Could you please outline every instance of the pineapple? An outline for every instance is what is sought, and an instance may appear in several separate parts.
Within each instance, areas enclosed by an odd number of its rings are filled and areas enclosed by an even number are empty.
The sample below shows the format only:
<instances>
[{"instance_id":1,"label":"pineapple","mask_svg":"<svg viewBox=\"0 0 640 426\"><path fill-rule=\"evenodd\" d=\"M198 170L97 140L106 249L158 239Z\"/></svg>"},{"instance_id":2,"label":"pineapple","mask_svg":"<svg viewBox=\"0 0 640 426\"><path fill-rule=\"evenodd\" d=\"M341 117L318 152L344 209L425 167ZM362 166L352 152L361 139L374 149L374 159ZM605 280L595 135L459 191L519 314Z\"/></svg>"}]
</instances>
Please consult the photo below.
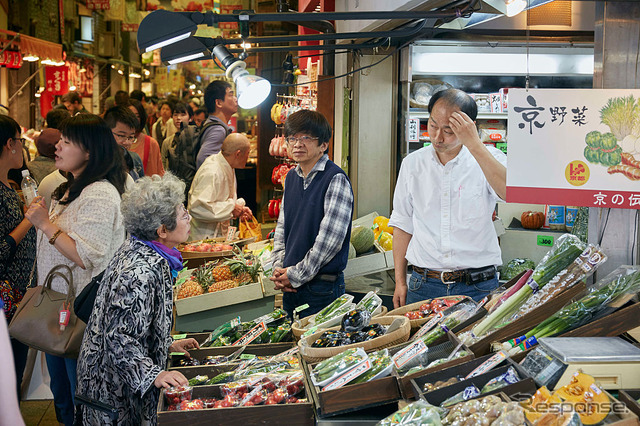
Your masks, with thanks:
<instances>
[{"instance_id":1,"label":"pineapple","mask_svg":"<svg viewBox=\"0 0 640 426\"><path fill-rule=\"evenodd\" d=\"M209 293L234 288L238 286L237 282L233 280L223 280L225 281L221 281L213 283L211 285L209 288Z\"/></svg>"},{"instance_id":2,"label":"pineapple","mask_svg":"<svg viewBox=\"0 0 640 426\"><path fill-rule=\"evenodd\" d=\"M205 293L209 291L209 286L215 281L212 275L213 265L206 263L196 269L194 273L195 282L196 280L200 284L203 289Z\"/></svg>"},{"instance_id":3,"label":"pineapple","mask_svg":"<svg viewBox=\"0 0 640 426\"><path fill-rule=\"evenodd\" d=\"M229 266L224 264L214 267L211 273L213 278L217 282L221 282L231 280L233 279L233 274Z\"/></svg>"},{"instance_id":4,"label":"pineapple","mask_svg":"<svg viewBox=\"0 0 640 426\"><path fill-rule=\"evenodd\" d=\"M181 299L204 294L204 290L202 286L196 281L192 280L188 280L181 285L176 298Z\"/></svg>"},{"instance_id":5,"label":"pineapple","mask_svg":"<svg viewBox=\"0 0 640 426\"><path fill-rule=\"evenodd\" d=\"M257 259L248 260L239 255L235 255L233 259L230 260L224 263L229 266L232 272L235 276L235 279L238 285L244 285L258 281L258 275L261 271L261 266Z\"/></svg>"}]
</instances>

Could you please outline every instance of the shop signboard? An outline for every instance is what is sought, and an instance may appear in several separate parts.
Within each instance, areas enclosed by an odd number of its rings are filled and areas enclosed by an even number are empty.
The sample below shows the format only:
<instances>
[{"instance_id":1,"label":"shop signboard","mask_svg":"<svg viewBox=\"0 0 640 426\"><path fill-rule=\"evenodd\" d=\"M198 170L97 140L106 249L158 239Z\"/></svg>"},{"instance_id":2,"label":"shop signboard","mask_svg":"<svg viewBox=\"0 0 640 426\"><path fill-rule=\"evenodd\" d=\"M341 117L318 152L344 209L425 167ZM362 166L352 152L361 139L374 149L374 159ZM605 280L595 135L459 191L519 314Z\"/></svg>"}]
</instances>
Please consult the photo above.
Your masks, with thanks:
<instances>
[{"instance_id":1,"label":"shop signboard","mask_svg":"<svg viewBox=\"0 0 640 426\"><path fill-rule=\"evenodd\" d=\"M63 66L45 66L45 73L46 91L53 95L62 95L66 94L69 90L68 79L69 69L67 65Z\"/></svg>"},{"instance_id":2,"label":"shop signboard","mask_svg":"<svg viewBox=\"0 0 640 426\"><path fill-rule=\"evenodd\" d=\"M97 10L109 10L110 8L110 0L87 0L86 2L86 6L88 9Z\"/></svg>"},{"instance_id":3,"label":"shop signboard","mask_svg":"<svg viewBox=\"0 0 640 426\"><path fill-rule=\"evenodd\" d=\"M624 89L510 89L509 94L508 137L507 202L566 205L611 208L640 209L640 90Z\"/></svg>"}]
</instances>

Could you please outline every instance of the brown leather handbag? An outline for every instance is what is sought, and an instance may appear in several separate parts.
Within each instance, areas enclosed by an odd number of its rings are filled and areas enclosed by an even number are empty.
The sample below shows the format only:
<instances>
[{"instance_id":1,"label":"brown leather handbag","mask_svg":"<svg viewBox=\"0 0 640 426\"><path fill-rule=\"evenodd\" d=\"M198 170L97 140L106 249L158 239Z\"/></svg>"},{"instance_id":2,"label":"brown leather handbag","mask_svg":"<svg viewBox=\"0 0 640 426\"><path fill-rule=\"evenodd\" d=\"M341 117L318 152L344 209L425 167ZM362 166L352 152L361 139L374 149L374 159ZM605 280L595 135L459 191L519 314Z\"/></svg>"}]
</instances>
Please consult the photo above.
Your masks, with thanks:
<instances>
[{"instance_id":1,"label":"brown leather handbag","mask_svg":"<svg viewBox=\"0 0 640 426\"><path fill-rule=\"evenodd\" d=\"M77 358L79 353L85 328L85 324L76 317L73 308L75 293L72 271L67 265L56 265L47 275L43 285L28 289L17 309L9 326L9 332L11 336L26 345L49 354L69 358ZM67 295L51 289L51 283L54 277L59 277L66 281L68 286ZM61 313L64 309L69 311L65 314L69 317L66 327L60 325Z\"/></svg>"}]
</instances>

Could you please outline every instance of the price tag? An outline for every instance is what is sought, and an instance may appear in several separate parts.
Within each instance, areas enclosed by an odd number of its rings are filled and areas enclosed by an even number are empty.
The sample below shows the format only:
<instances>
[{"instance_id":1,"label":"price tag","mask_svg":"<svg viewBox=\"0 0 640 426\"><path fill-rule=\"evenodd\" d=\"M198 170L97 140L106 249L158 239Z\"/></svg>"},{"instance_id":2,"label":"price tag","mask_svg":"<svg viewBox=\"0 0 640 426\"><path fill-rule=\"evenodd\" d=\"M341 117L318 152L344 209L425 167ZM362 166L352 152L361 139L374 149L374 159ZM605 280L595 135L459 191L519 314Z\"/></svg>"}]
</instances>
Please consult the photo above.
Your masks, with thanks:
<instances>
[{"instance_id":1,"label":"price tag","mask_svg":"<svg viewBox=\"0 0 640 426\"><path fill-rule=\"evenodd\" d=\"M255 358L257 356L253 354L241 354L240 357L240 359L246 360L250 360Z\"/></svg>"},{"instance_id":2,"label":"price tag","mask_svg":"<svg viewBox=\"0 0 640 426\"><path fill-rule=\"evenodd\" d=\"M419 119L411 118L407 120L407 142L418 142L419 140L419 135L420 123Z\"/></svg>"},{"instance_id":3,"label":"price tag","mask_svg":"<svg viewBox=\"0 0 640 426\"><path fill-rule=\"evenodd\" d=\"M177 334L172 336L173 340L178 340L185 339L187 336L187 334Z\"/></svg>"},{"instance_id":4,"label":"price tag","mask_svg":"<svg viewBox=\"0 0 640 426\"><path fill-rule=\"evenodd\" d=\"M172 352L168 355L173 356L183 356L186 354L183 352Z\"/></svg>"},{"instance_id":5,"label":"price tag","mask_svg":"<svg viewBox=\"0 0 640 426\"><path fill-rule=\"evenodd\" d=\"M312 327L304 333L303 333L302 337L306 337L316 332L318 328L317 326L314 326Z\"/></svg>"},{"instance_id":6,"label":"price tag","mask_svg":"<svg viewBox=\"0 0 640 426\"><path fill-rule=\"evenodd\" d=\"M475 369L464 378L467 379L483 374L490 370L500 363L505 360L507 356L505 352L501 351L494 355Z\"/></svg>"},{"instance_id":7,"label":"price tag","mask_svg":"<svg viewBox=\"0 0 640 426\"><path fill-rule=\"evenodd\" d=\"M476 312L486 304L490 299L490 298L491 297L487 296L481 300L476 307Z\"/></svg>"},{"instance_id":8,"label":"price tag","mask_svg":"<svg viewBox=\"0 0 640 426\"><path fill-rule=\"evenodd\" d=\"M226 242L229 242L234 240L235 238L235 234L237 230L237 228L233 226L229 226L226 238Z\"/></svg>"},{"instance_id":9,"label":"price tag","mask_svg":"<svg viewBox=\"0 0 640 426\"><path fill-rule=\"evenodd\" d=\"M416 340L423 336L439 323L442 319L444 315L442 311L440 312L439 312L433 317L424 325L420 328L412 338L412 340Z\"/></svg>"},{"instance_id":10,"label":"price tag","mask_svg":"<svg viewBox=\"0 0 640 426\"><path fill-rule=\"evenodd\" d=\"M538 235L537 238L537 245L540 246L549 246L549 247L553 246L554 242L554 237L552 236Z\"/></svg>"},{"instance_id":11,"label":"price tag","mask_svg":"<svg viewBox=\"0 0 640 426\"><path fill-rule=\"evenodd\" d=\"M422 340L419 340L406 347L395 354L392 359L397 369L399 370L414 358L426 352L428 349L426 345Z\"/></svg>"},{"instance_id":12,"label":"price tag","mask_svg":"<svg viewBox=\"0 0 640 426\"><path fill-rule=\"evenodd\" d=\"M309 308L309 306L308 304L304 304L299 306L294 309L294 312L298 313L305 310Z\"/></svg>"},{"instance_id":13,"label":"price tag","mask_svg":"<svg viewBox=\"0 0 640 426\"><path fill-rule=\"evenodd\" d=\"M232 346L240 346L247 345L261 335L266 330L266 326L264 322L260 322L234 343L233 342Z\"/></svg>"},{"instance_id":14,"label":"price tag","mask_svg":"<svg viewBox=\"0 0 640 426\"><path fill-rule=\"evenodd\" d=\"M337 389L344 386L352 380L369 370L372 366L371 360L367 358L358 364L338 378L330 383L323 387L322 391Z\"/></svg>"},{"instance_id":15,"label":"price tag","mask_svg":"<svg viewBox=\"0 0 640 426\"><path fill-rule=\"evenodd\" d=\"M298 353L299 349L298 346L296 346L279 354L274 357L275 358L286 358L295 354Z\"/></svg>"}]
</instances>

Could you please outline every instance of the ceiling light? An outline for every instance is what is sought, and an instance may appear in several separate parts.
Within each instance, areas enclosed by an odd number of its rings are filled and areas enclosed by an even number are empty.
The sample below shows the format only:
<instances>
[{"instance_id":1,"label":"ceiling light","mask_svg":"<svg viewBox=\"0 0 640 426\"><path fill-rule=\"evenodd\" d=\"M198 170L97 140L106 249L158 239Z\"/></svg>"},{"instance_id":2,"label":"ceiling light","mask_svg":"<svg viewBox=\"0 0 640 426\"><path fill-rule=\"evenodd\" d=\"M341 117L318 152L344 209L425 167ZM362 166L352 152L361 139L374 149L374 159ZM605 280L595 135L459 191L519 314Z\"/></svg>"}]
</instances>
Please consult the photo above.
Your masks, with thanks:
<instances>
[{"instance_id":1,"label":"ceiling light","mask_svg":"<svg viewBox=\"0 0 640 426\"><path fill-rule=\"evenodd\" d=\"M164 10L156 10L148 15L140 24L137 35L137 42L139 53L147 52L170 45L177 42L188 38L196 32L198 26L190 19L180 14Z\"/></svg>"},{"instance_id":2,"label":"ceiling light","mask_svg":"<svg viewBox=\"0 0 640 426\"><path fill-rule=\"evenodd\" d=\"M149 76L150 75L150 71L148 69L144 69L143 71L145 75L145 76Z\"/></svg>"},{"instance_id":3,"label":"ceiling light","mask_svg":"<svg viewBox=\"0 0 640 426\"><path fill-rule=\"evenodd\" d=\"M80 73L85 73L86 71L86 69L83 65L79 70Z\"/></svg>"},{"instance_id":4,"label":"ceiling light","mask_svg":"<svg viewBox=\"0 0 640 426\"><path fill-rule=\"evenodd\" d=\"M141 78L141 75L137 73L133 72L131 72L130 74L129 72L129 77L132 78Z\"/></svg>"},{"instance_id":5,"label":"ceiling light","mask_svg":"<svg viewBox=\"0 0 640 426\"><path fill-rule=\"evenodd\" d=\"M28 54L23 57L23 60L29 62L34 62L39 60L40 59L39 57L34 55Z\"/></svg>"},{"instance_id":6,"label":"ceiling light","mask_svg":"<svg viewBox=\"0 0 640 426\"><path fill-rule=\"evenodd\" d=\"M41 95L39 92L34 95L36 98L40 98L41 96Z\"/></svg>"},{"instance_id":7,"label":"ceiling light","mask_svg":"<svg viewBox=\"0 0 640 426\"><path fill-rule=\"evenodd\" d=\"M239 106L244 109L250 109L255 107L265 100L271 91L271 86L270 82L261 77L254 75L250 75L246 70L246 63L234 57L224 45L218 44L213 49L213 53L216 57L226 69L226 74L228 78L232 78L235 82Z\"/></svg>"},{"instance_id":8,"label":"ceiling light","mask_svg":"<svg viewBox=\"0 0 640 426\"><path fill-rule=\"evenodd\" d=\"M69 91L76 91L76 89L77 89L75 85L72 85L68 87Z\"/></svg>"},{"instance_id":9,"label":"ceiling light","mask_svg":"<svg viewBox=\"0 0 640 426\"><path fill-rule=\"evenodd\" d=\"M121 69L119 69L117 70L118 74L123 75L124 75L124 71Z\"/></svg>"},{"instance_id":10,"label":"ceiling light","mask_svg":"<svg viewBox=\"0 0 640 426\"><path fill-rule=\"evenodd\" d=\"M194 90L196 89L196 85L195 84L191 84L189 87L190 90Z\"/></svg>"}]
</instances>

